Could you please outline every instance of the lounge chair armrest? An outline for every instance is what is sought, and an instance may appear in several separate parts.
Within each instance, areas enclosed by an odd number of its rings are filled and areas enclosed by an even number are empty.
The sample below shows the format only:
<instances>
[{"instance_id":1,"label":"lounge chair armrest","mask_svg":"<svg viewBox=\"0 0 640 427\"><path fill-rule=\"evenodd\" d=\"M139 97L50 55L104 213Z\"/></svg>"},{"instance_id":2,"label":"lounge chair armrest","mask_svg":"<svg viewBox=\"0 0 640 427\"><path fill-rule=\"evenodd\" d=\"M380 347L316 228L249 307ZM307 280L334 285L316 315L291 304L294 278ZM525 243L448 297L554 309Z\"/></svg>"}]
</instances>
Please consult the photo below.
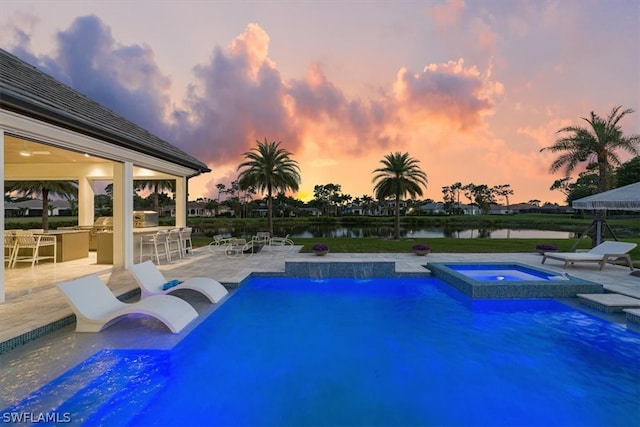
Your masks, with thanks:
<instances>
[{"instance_id":1,"label":"lounge chair armrest","mask_svg":"<svg viewBox=\"0 0 640 427\"><path fill-rule=\"evenodd\" d=\"M608 259L615 259L630 256L627 254L605 254L604 253L603 258Z\"/></svg>"}]
</instances>

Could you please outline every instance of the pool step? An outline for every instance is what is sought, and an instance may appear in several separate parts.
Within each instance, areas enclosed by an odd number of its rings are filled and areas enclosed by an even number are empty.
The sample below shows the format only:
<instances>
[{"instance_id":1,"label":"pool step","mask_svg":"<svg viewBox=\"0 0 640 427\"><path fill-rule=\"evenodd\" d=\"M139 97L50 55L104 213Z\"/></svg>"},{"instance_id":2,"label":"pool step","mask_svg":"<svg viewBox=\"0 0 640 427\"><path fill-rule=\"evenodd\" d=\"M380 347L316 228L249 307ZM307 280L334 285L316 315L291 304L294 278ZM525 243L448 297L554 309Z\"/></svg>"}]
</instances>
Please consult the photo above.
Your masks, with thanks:
<instances>
[{"instance_id":1,"label":"pool step","mask_svg":"<svg viewBox=\"0 0 640 427\"><path fill-rule=\"evenodd\" d=\"M638 299L614 293L606 293L602 294L577 294L580 303L594 309L608 313L613 313L622 312L626 309L636 308L640 308L640 299Z\"/></svg>"},{"instance_id":2,"label":"pool step","mask_svg":"<svg viewBox=\"0 0 640 427\"><path fill-rule=\"evenodd\" d=\"M142 353L137 355L124 350L116 351L104 350L91 357L41 388L28 395L21 401L2 411L10 413L28 412L38 414L46 414L57 417L53 422L71 422L75 424L98 425L109 425L115 421L122 422L133 416L127 407L132 404L142 408L165 384L168 358L157 352ZM86 419L80 414L89 414Z\"/></svg>"}]
</instances>

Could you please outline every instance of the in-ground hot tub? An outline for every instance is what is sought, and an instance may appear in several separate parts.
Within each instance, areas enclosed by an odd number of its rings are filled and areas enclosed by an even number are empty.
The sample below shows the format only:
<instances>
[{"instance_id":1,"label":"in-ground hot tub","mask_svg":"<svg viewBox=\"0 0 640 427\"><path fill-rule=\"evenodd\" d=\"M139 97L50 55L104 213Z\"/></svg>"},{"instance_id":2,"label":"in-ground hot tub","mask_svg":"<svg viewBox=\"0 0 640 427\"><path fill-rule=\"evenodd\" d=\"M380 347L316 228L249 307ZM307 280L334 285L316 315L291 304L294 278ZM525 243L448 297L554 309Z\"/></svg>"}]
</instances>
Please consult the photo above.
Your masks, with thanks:
<instances>
[{"instance_id":1,"label":"in-ground hot tub","mask_svg":"<svg viewBox=\"0 0 640 427\"><path fill-rule=\"evenodd\" d=\"M523 298L573 298L580 293L603 293L603 285L563 274L545 270L518 263L427 263L426 268L430 270L432 275L443 280L447 283L470 297L482 299Z\"/></svg>"}]
</instances>

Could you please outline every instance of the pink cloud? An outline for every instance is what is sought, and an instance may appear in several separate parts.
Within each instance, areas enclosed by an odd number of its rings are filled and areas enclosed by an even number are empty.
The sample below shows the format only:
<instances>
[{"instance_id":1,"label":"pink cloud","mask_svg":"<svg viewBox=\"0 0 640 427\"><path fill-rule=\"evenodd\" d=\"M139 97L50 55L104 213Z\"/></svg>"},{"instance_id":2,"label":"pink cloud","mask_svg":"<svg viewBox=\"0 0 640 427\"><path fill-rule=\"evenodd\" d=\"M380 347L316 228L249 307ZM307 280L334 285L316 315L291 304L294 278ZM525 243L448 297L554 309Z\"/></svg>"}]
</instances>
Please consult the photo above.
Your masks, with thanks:
<instances>
[{"instance_id":1,"label":"pink cloud","mask_svg":"<svg viewBox=\"0 0 640 427\"><path fill-rule=\"evenodd\" d=\"M466 6L465 2L461 0L451 0L443 4L430 7L427 11L427 15L433 18L440 27L450 27L458 24L462 13L465 10Z\"/></svg>"},{"instance_id":2,"label":"pink cloud","mask_svg":"<svg viewBox=\"0 0 640 427\"><path fill-rule=\"evenodd\" d=\"M502 85L482 76L475 66L464 67L464 59L440 64L431 64L425 67L422 73L411 74L404 68L399 71L394 85L395 97L401 109L409 111L414 115L425 117L431 116L448 120L455 128L462 130L468 130L479 125L482 120L482 116L492 111L495 97L502 94Z\"/></svg>"}]
</instances>

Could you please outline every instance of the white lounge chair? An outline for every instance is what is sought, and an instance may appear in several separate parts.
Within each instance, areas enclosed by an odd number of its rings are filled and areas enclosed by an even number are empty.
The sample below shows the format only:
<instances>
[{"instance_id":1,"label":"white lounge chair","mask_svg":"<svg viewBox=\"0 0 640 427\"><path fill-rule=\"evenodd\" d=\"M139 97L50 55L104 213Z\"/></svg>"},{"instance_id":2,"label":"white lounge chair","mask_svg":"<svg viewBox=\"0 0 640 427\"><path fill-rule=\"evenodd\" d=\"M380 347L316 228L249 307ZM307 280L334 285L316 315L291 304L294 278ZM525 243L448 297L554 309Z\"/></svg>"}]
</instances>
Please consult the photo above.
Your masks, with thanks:
<instances>
[{"instance_id":1,"label":"white lounge chair","mask_svg":"<svg viewBox=\"0 0 640 427\"><path fill-rule=\"evenodd\" d=\"M225 238L221 235L213 235L213 241L209 243L208 247L210 251L214 253L219 252L224 252L232 239L233 241L234 239L233 237L229 238Z\"/></svg>"},{"instance_id":2,"label":"white lounge chair","mask_svg":"<svg viewBox=\"0 0 640 427\"><path fill-rule=\"evenodd\" d=\"M557 260L564 261L563 268L567 268L568 265L580 262L598 262L600 271L604 267L607 262L622 258L625 259L632 272L634 268L630 256L627 254L638 245L634 243L611 241L606 241L596 246L587 252L545 252L541 263L544 264L547 258Z\"/></svg>"},{"instance_id":3,"label":"white lounge chair","mask_svg":"<svg viewBox=\"0 0 640 427\"><path fill-rule=\"evenodd\" d=\"M199 315L193 307L183 300L174 296L162 295L152 297L133 303L125 303L117 299L105 283L96 275L91 275L78 279L60 283L58 287L76 315L76 332L98 332L120 320L128 314L144 314L155 318L161 321L174 333L178 333Z\"/></svg>"},{"instance_id":4,"label":"white lounge chair","mask_svg":"<svg viewBox=\"0 0 640 427\"><path fill-rule=\"evenodd\" d=\"M256 243L264 245L268 245L270 241L271 237L269 232L258 232L253 236L252 241L256 242Z\"/></svg>"},{"instance_id":5,"label":"white lounge chair","mask_svg":"<svg viewBox=\"0 0 640 427\"><path fill-rule=\"evenodd\" d=\"M207 297L213 303L217 303L228 293L227 289L221 284L212 278L200 277L187 278L180 282L174 280L175 286L169 287L172 283L166 279L163 275L151 261L147 261L133 266L130 269L142 292L142 298L146 298L155 295L160 295L183 289L189 289L200 293Z\"/></svg>"},{"instance_id":6,"label":"white lounge chair","mask_svg":"<svg viewBox=\"0 0 640 427\"><path fill-rule=\"evenodd\" d=\"M284 237L272 237L269 241L269 245L272 246L293 246L294 242L290 239L289 238L289 234L288 234Z\"/></svg>"}]
</instances>

